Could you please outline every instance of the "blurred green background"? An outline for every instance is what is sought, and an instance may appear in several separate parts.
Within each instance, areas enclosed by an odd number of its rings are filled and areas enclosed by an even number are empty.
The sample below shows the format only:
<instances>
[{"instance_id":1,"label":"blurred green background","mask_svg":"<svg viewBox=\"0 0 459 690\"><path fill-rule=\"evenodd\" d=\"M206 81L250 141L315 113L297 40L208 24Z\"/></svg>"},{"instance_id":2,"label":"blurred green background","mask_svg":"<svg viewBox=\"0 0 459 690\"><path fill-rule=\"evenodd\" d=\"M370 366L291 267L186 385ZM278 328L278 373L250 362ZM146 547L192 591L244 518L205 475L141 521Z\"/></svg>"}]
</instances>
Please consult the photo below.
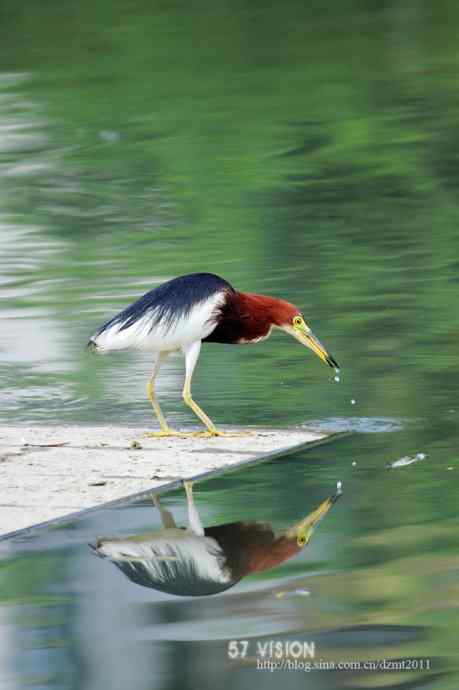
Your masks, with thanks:
<instances>
[{"instance_id":1,"label":"blurred green background","mask_svg":"<svg viewBox=\"0 0 459 690\"><path fill-rule=\"evenodd\" d=\"M151 363L147 354L114 353L106 357L89 356L83 347L96 327L136 297L166 279L191 271L215 271L239 288L283 297L297 304L342 367L341 382L314 356L281 333L255 348L205 345L194 380L194 395L217 424L319 424L328 428L378 432L258 470L251 478L216 480L203 489L200 505L206 518L294 520L329 492L340 477L346 494L317 534L317 550L275 574L284 586L294 574L319 572L312 597L315 629L339 631L330 649L356 655L366 643L366 627L356 643L340 637L343 626L421 626L429 641L410 645L408 653L447 656L454 667L457 620L457 502L459 282L459 6L451 0L330 0L326 2L122 1L2 0L0 7L0 421L5 422L124 423L151 429L154 422L144 390ZM115 658L126 611L111 605L126 596L120 581L96 574L85 545L97 528L148 527L151 508L101 517L83 533L70 531L76 544L52 551L55 535L45 536L30 561L17 543L2 565L0 623L7 619L19 666L28 649L25 684L79 687L86 670L94 688L106 687L93 679L108 668L99 662L109 648ZM109 687L149 688L153 664L157 687L202 687L208 671L231 686L227 667L212 668L214 647L207 641L197 648L191 642L195 621L215 622L223 637L238 634L225 626L239 610L241 629L280 631L289 606L299 612L294 624L307 634L311 610L295 601L267 606L264 591L259 610L245 608L257 601L254 590L266 585L259 576L238 599L189 608L159 601L156 640L164 638L166 623L177 623L184 645L156 645L154 654L137 643L138 625L126 626L135 654L147 658L134 683L108 670ZM169 419L176 424L196 423L181 401L183 362L169 359L159 379L159 393ZM426 462L395 472L384 472L385 463L417 450L427 453ZM93 601L104 601L96 643L89 634L93 620L86 610ZM390 650L368 642L367 654L397 654L397 634ZM252 675L238 675L238 688L255 687ZM78 655L85 644L93 649L92 665ZM304 687L304 677L290 674L288 687ZM280 681L265 675L256 679L263 689ZM187 654L192 667L187 678L180 677ZM330 680L330 687L347 686L344 675ZM400 677L384 677L384 687L396 687ZM329 687L323 673L312 687ZM457 676L440 687L456 690ZM122 618L117 628L106 611Z\"/></svg>"},{"instance_id":2,"label":"blurred green background","mask_svg":"<svg viewBox=\"0 0 459 690\"><path fill-rule=\"evenodd\" d=\"M150 364L148 355L113 354L106 358L88 357L83 348L94 328L139 295L169 277L198 270L218 272L238 288L282 296L298 305L344 369L340 387L317 359L281 334L255 348L206 346L194 381L195 396L218 423L297 423L332 415L417 417L448 414L459 382L456 350L459 316L455 307L458 281L457 187L459 168L459 53L457 42L459 7L453 2L214 3L130 2L3 2L0 11L0 195L2 420L14 421L76 421L153 423L144 388ZM179 401L183 364L179 358L168 363L159 385L169 416L195 422Z\"/></svg>"}]
</instances>

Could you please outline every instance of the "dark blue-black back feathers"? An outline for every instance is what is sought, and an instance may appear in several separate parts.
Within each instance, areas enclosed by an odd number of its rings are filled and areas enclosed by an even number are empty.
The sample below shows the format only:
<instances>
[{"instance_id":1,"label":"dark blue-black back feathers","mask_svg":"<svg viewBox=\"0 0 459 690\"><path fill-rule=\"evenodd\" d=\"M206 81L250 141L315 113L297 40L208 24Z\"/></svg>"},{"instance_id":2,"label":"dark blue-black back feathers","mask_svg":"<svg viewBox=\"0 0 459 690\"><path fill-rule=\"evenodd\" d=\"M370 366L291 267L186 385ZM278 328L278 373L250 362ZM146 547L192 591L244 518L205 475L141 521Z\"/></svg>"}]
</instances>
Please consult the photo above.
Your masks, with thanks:
<instances>
[{"instance_id":1,"label":"dark blue-black back feathers","mask_svg":"<svg viewBox=\"0 0 459 690\"><path fill-rule=\"evenodd\" d=\"M102 326L95 335L101 334L110 327L120 323L120 331L128 328L144 316L148 312L152 314L151 328L160 323L168 329L178 320L188 315L193 307L209 298L217 292L225 291L235 293L234 289L228 282L216 275L209 273L194 273L175 278L166 282L145 294Z\"/></svg>"}]
</instances>

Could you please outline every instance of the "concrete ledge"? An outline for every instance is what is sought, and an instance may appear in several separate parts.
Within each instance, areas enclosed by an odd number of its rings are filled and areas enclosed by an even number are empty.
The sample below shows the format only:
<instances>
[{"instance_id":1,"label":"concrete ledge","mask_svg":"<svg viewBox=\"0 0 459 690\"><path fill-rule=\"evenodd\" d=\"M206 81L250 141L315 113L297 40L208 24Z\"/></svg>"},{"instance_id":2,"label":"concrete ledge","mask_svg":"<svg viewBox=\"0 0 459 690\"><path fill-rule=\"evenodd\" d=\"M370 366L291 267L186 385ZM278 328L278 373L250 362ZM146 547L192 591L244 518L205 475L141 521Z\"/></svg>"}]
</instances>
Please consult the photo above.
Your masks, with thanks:
<instances>
[{"instance_id":1,"label":"concrete ledge","mask_svg":"<svg viewBox=\"0 0 459 690\"><path fill-rule=\"evenodd\" d=\"M42 522L52 520L127 498L185 478L202 477L216 470L235 468L281 455L286 455L326 439L328 435L301 429L255 429L247 436L207 438L197 437L156 439L145 437L142 430L133 428L64 426L52 427L26 427L0 426L0 535L6 535Z\"/></svg>"}]
</instances>

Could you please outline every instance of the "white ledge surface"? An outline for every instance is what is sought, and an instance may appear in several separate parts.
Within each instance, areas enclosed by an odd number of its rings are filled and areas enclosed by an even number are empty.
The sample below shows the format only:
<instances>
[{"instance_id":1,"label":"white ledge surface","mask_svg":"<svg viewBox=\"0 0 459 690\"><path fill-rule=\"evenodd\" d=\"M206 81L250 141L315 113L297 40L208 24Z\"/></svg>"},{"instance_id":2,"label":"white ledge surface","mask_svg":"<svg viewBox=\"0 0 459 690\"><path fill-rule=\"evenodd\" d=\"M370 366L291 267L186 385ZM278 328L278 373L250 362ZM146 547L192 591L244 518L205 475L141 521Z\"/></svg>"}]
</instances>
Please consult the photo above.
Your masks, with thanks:
<instances>
[{"instance_id":1,"label":"white ledge surface","mask_svg":"<svg viewBox=\"0 0 459 690\"><path fill-rule=\"evenodd\" d=\"M261 460L273 453L288 453L314 442L325 438L326 434L303 429L252 429L250 435L209 438L198 437L176 438L149 438L144 435L144 430L124 427L38 426L0 426L0 536L49 520L61 517L166 484L173 480L189 478L205 472L241 464L249 460Z\"/></svg>"}]
</instances>

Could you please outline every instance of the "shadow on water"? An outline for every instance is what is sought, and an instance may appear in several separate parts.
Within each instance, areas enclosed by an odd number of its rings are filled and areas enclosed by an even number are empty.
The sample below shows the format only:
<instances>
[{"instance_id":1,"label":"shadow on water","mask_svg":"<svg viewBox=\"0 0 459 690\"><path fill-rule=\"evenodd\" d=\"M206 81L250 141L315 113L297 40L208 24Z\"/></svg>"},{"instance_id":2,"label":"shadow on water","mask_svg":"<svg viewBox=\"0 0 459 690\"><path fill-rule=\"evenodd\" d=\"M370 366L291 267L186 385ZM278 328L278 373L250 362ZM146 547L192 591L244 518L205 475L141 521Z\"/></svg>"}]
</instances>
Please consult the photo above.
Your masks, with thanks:
<instances>
[{"instance_id":1,"label":"shadow on water","mask_svg":"<svg viewBox=\"0 0 459 690\"><path fill-rule=\"evenodd\" d=\"M92 548L99 557L109 559L132 581L138 584L181 596L199 596L215 594L232 587L248 574L268 570L297 554L308 544L316 525L328 511L341 494L341 488L303 520L275 536L270 523L250 522L233 522L204 528L193 500L192 484L188 481L185 485L188 508L188 528L178 528L170 511L164 510L161 506L158 498L154 496L154 502L160 513L163 529L158 531L119 539L103 537L98 539Z\"/></svg>"},{"instance_id":2,"label":"shadow on water","mask_svg":"<svg viewBox=\"0 0 459 690\"><path fill-rule=\"evenodd\" d=\"M357 434L337 442L194 484L194 499L178 489L123 507L101 510L75 522L10 540L1 545L0 577L3 631L15 650L5 667L24 683L38 677L45 688L59 678L93 687L122 687L127 678L126 653L137 668L128 685L134 690L145 687L145 678L155 687L199 687L205 677L222 687L276 687L279 681L275 664L282 662L287 687L301 687L307 670L309 685L315 688L371 687L376 678L381 688L448 687L456 675L455 646L449 634L456 618L445 607L457 589L458 558L455 547L458 523L455 504L447 504L451 493L449 474L438 452L434 458L427 447L424 461L389 471L385 468L393 446L411 452L411 433L404 430L392 433ZM343 497L323 520L306 549L314 522L329 510L337 495L323 501L338 480L343 482ZM432 477L443 499L442 514L438 515L438 497L432 495ZM99 664L103 657L110 658L110 664Z\"/></svg>"}]
</instances>

